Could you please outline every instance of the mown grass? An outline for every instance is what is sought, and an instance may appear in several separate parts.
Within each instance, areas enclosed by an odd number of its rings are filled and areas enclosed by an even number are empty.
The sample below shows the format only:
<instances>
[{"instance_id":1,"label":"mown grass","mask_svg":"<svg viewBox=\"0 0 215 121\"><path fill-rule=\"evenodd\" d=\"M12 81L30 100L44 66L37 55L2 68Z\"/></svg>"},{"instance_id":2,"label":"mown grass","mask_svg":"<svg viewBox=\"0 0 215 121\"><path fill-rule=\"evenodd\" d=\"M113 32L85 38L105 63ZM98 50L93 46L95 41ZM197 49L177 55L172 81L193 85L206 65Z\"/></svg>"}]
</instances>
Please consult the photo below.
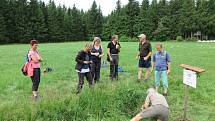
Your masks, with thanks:
<instances>
[{"instance_id":1,"label":"mown grass","mask_svg":"<svg viewBox=\"0 0 215 121\"><path fill-rule=\"evenodd\" d=\"M31 81L29 78L22 76L20 69L23 64L24 56L29 48L29 45L4 45L0 46L0 121L10 120L43 121L53 121L57 120L64 121L124 121L128 120L138 112L140 107L143 103L146 95L145 92L147 88L153 85L153 73L148 83L136 83L137 73L137 65L138 61L135 58L138 48L138 43L132 42L121 42L122 48L120 56L120 66L122 66L125 71L124 73L120 73L120 80L111 82L108 78L109 72L109 68L102 68L101 77L101 82L95 85L94 89L90 90L86 80L83 91L80 96L76 96L75 93L77 81L77 75L74 68L76 63L75 63L74 59L77 53L83 46L85 42L77 42L73 43L40 44L39 50L44 60L42 67L43 68L47 66L53 67L54 71L45 75L43 73L40 88L41 101L37 102L33 102L31 98ZM172 64L171 74L169 77L169 95L167 99L171 110L170 117L170 121L175 121L182 115L183 109L183 99L184 93L182 79L182 69L178 66L183 63L204 68L206 72L202 74L198 80L196 89L190 88L189 93L189 106L188 117L193 121L214 121L215 117L214 113L215 107L215 80L214 70L215 68L214 62L215 56L215 43L193 43L165 42L164 44L166 50L171 54ZM153 41L153 51L155 51L155 44ZM107 45L105 41L103 45L105 49Z\"/></svg>"}]
</instances>

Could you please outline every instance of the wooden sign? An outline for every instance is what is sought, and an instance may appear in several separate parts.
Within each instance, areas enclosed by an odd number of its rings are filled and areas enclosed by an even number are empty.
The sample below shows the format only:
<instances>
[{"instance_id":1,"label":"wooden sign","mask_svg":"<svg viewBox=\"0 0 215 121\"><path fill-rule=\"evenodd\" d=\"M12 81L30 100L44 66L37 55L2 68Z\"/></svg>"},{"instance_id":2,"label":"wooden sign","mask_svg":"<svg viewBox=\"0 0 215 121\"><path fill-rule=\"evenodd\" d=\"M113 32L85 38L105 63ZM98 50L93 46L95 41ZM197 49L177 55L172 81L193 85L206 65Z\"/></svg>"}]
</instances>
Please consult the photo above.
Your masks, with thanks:
<instances>
[{"instance_id":1,"label":"wooden sign","mask_svg":"<svg viewBox=\"0 0 215 121\"><path fill-rule=\"evenodd\" d=\"M194 88L196 88L197 80L197 76L196 72L190 70L184 69L183 72L183 83Z\"/></svg>"},{"instance_id":2,"label":"wooden sign","mask_svg":"<svg viewBox=\"0 0 215 121\"><path fill-rule=\"evenodd\" d=\"M197 73L198 74L199 74L205 71L206 70L196 67L190 66L185 64L181 64L180 67L184 68L183 75L183 82L185 85L183 86L185 86L184 90L185 88L184 95L184 112L182 121L187 121L187 117L188 101L188 92L189 86L196 88Z\"/></svg>"},{"instance_id":3,"label":"wooden sign","mask_svg":"<svg viewBox=\"0 0 215 121\"><path fill-rule=\"evenodd\" d=\"M196 67L191 66L184 64L182 64L179 66L185 69L193 71L197 73L201 73L205 71L206 70Z\"/></svg>"}]
</instances>

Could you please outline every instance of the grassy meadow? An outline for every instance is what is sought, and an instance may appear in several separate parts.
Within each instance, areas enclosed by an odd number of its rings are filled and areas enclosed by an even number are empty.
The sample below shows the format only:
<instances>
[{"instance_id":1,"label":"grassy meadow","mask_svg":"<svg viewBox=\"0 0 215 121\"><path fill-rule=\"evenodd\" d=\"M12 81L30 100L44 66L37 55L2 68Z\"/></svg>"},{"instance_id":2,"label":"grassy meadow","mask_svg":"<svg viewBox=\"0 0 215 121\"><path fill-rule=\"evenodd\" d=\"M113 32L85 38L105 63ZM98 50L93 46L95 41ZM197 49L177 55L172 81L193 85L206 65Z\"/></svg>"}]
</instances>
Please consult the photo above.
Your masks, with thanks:
<instances>
[{"instance_id":1,"label":"grassy meadow","mask_svg":"<svg viewBox=\"0 0 215 121\"><path fill-rule=\"evenodd\" d=\"M120 55L120 65L124 70L125 72L119 74L120 79L111 82L108 77L109 73L109 68L105 67L101 69L101 78L100 83L96 84L93 90L90 90L86 80L82 93L78 96L75 95L77 80L77 74L75 71L75 57L78 51L83 48L85 42L76 42L74 43L61 43L39 44L39 51L42 56L44 61L41 65L42 70L43 69L48 66L54 68L53 72L45 74L42 74L39 90L41 97L40 101L36 102L32 101L31 83L32 85L30 78L23 76L20 70L24 62L24 57L30 47L31 46L23 44L5 45L0 45L0 121L6 121L10 120L17 121L128 121L138 112L145 99L146 93L146 89L153 85L154 79L154 74L152 73L150 80L146 83L143 82L139 83L136 82L137 76L137 66L138 62L135 58L138 48L138 43L132 42L121 42L122 47ZM207 71L201 75L197 82L197 89L190 88L189 93L189 105L188 116L191 121L215 121L215 63L215 43L199 43L189 42L185 43L179 42L164 42L164 48L170 53L172 62L171 69L171 73L169 77L169 95L167 98L171 111L169 121L175 121L183 115L183 108L184 88L182 80L182 69L178 66L183 63L203 68ZM155 42L152 42L153 48L153 52L155 52ZM103 46L106 50L107 42L103 42ZM146 121L153 121L154 119L143 120ZM106 56L102 59L106 61Z\"/></svg>"}]
</instances>

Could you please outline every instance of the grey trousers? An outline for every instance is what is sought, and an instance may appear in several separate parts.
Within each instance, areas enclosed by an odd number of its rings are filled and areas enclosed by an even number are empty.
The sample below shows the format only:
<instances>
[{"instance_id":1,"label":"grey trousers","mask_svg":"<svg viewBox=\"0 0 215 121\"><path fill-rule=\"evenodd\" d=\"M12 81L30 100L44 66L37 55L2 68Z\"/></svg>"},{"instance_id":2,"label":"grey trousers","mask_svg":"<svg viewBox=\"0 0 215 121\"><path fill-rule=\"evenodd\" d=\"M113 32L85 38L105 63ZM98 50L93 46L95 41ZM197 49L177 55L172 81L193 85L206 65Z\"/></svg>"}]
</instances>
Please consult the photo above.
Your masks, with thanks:
<instances>
[{"instance_id":1,"label":"grey trousers","mask_svg":"<svg viewBox=\"0 0 215 121\"><path fill-rule=\"evenodd\" d=\"M145 109L138 114L141 116L144 120L144 118L148 118L155 117L163 121L168 121L169 111L170 110L166 107L162 105L155 105L150 107L146 109Z\"/></svg>"},{"instance_id":2,"label":"grey trousers","mask_svg":"<svg viewBox=\"0 0 215 121\"><path fill-rule=\"evenodd\" d=\"M113 60L113 61L110 62L110 75L111 79L119 77L118 76L118 67L119 59L119 55L111 55L111 56Z\"/></svg>"}]
</instances>

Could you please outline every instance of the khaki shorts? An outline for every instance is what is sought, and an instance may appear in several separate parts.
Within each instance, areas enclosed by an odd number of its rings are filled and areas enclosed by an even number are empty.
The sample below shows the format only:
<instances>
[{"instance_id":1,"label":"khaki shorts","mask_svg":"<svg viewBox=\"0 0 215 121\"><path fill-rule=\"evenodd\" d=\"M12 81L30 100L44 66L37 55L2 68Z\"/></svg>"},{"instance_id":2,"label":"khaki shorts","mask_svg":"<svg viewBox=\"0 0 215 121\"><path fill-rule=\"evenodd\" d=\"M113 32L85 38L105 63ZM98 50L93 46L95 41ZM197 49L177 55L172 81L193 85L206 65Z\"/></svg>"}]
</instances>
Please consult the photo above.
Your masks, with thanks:
<instances>
[{"instance_id":1,"label":"khaki shorts","mask_svg":"<svg viewBox=\"0 0 215 121\"><path fill-rule=\"evenodd\" d=\"M155 105L150 107L146 109L145 109L139 113L139 116L143 118L148 118L155 117L163 121L168 121L169 111L170 110L166 107L162 105Z\"/></svg>"}]
</instances>

